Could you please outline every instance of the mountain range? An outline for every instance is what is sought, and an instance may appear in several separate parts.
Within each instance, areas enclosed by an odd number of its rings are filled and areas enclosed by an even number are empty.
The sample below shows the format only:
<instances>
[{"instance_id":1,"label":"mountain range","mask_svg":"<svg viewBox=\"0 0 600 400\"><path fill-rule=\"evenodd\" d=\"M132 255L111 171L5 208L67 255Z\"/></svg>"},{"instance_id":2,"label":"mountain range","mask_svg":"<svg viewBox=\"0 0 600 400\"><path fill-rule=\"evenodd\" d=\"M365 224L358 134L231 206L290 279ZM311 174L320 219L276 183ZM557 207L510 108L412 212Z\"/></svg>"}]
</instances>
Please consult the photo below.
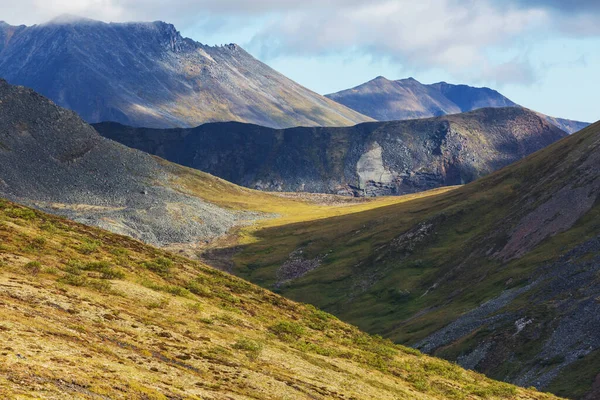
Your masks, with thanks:
<instances>
[{"instance_id":1,"label":"mountain range","mask_svg":"<svg viewBox=\"0 0 600 400\"><path fill-rule=\"evenodd\" d=\"M115 121L136 126L153 127L192 127L210 121L240 121L275 127L328 125L343 126L367 121L371 119L307 89L292 81L253 57L236 44L212 47L182 37L174 26L163 22L141 23L107 23L70 17L61 17L47 23L33 26L12 26L0 21L0 76L11 83L30 87L60 105L75 111L87 122Z\"/></svg>"},{"instance_id":2,"label":"mountain range","mask_svg":"<svg viewBox=\"0 0 600 400\"><path fill-rule=\"evenodd\" d=\"M327 95L331 99L363 114L380 121L402 120L418 118L424 118L471 111L479 108L494 107L521 107L497 91L487 88L478 88L465 85L456 85L443 82L427 85L419 82L413 78L392 81L380 76L354 88ZM587 127L588 123L555 118L540 114L550 122L568 133L573 133Z\"/></svg>"},{"instance_id":3,"label":"mountain range","mask_svg":"<svg viewBox=\"0 0 600 400\"><path fill-rule=\"evenodd\" d=\"M65 15L43 24L31 26L12 26L0 20L0 77L13 84L30 87L63 107L76 111L85 121L92 123L110 121L138 127L159 128L191 128L204 123L237 121L276 128L303 126L348 126L374 120L384 121L431 117L470 111L478 108L518 106L513 102L492 89L440 83L426 86L411 78L392 82L381 76L356 88L323 97L289 79L253 57L238 45L207 46L182 36L173 25L159 21L148 23L107 23ZM586 123L543 116L569 134L585 127Z\"/></svg>"},{"instance_id":4,"label":"mountain range","mask_svg":"<svg viewBox=\"0 0 600 400\"><path fill-rule=\"evenodd\" d=\"M489 379L479 374L363 332L314 307L298 304L221 271L126 237L70 221L0 198L0 338L3 344L0 359L0 392L3 398L93 399L126 398L136 399L165 398L262 399L285 398L312 399L432 399L465 398L550 400L556 397ZM323 211L315 205L240 188L219 179L175 165L102 138L73 112L63 109L29 89L0 82L0 194L75 219L102 226L158 244L176 240L191 240L218 234L234 226L245 208L267 209L273 212L294 212L313 216Z\"/></svg>"},{"instance_id":5,"label":"mountain range","mask_svg":"<svg viewBox=\"0 0 600 400\"><path fill-rule=\"evenodd\" d=\"M241 187L202 172L177 165L102 137L75 113L62 108L30 89L11 85L0 79L0 196L4 198L80 222L132 237L153 245L184 251L197 245L214 241L241 227L271 220L284 209L304 214L316 213L315 205ZM368 202L370 208L387 202L384 198L379 202ZM343 206L342 213L353 212L353 207ZM349 198L341 203L352 205Z\"/></svg>"},{"instance_id":6,"label":"mountain range","mask_svg":"<svg viewBox=\"0 0 600 400\"><path fill-rule=\"evenodd\" d=\"M0 393L8 398L127 398L486 399L554 399L536 388L574 399L593 400L600 396L600 122L584 128L582 123L549 117L519 106L491 89L445 84L423 85L412 79L394 82L379 78L341 96L373 118L298 86L234 45L209 47L182 37L173 26L162 22L111 24L65 16L33 27L0 24L0 75L36 88L53 100L0 79L0 340ZM410 120L376 121L406 111Z\"/></svg>"},{"instance_id":7,"label":"mountain range","mask_svg":"<svg viewBox=\"0 0 600 400\"><path fill-rule=\"evenodd\" d=\"M205 124L193 129L160 130L128 127L114 123L103 123L94 125L101 135L129 146L161 157L176 163L204 171L240 185L269 191L330 193L357 196L395 195L416 192L443 186L464 184L501 168L551 144L567 134L534 113L522 108L486 108L462 114L426 119L358 124L353 127L333 128L321 127L278 130L252 125L233 123Z\"/></svg>"}]
</instances>

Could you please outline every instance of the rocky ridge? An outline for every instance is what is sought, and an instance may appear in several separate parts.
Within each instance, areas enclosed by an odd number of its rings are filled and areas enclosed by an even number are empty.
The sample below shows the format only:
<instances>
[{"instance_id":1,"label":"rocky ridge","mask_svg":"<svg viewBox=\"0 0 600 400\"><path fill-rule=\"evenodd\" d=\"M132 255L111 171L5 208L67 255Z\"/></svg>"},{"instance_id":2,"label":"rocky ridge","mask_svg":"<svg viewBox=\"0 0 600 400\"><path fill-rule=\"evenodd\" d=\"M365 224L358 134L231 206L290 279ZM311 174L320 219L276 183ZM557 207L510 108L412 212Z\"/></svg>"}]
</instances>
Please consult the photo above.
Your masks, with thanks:
<instances>
[{"instance_id":1,"label":"rocky ridge","mask_svg":"<svg viewBox=\"0 0 600 400\"><path fill-rule=\"evenodd\" d=\"M490 173L554 142L567 134L534 113L520 108L487 108L468 113L429 119L361 124L353 127L335 128L295 128L280 130L236 123L205 124L192 129L158 130L128 127L113 123L95 124L95 128L105 137L183 165L204 171L234 183L256 189L271 191L329 193L365 197L411 193L443 186L464 184Z\"/></svg>"},{"instance_id":2,"label":"rocky ridge","mask_svg":"<svg viewBox=\"0 0 600 400\"><path fill-rule=\"evenodd\" d=\"M71 17L62 17L44 24L27 27L14 27L5 23L0 26L0 77L13 84L24 85L51 99L61 106L76 111L86 122L114 121L136 126L153 127L190 127L212 121L240 121L275 127L306 126L345 126L367 121L371 119L311 91L294 82L254 58L238 45L208 46L183 37L173 25L159 21L144 23L108 23Z\"/></svg>"}]
</instances>

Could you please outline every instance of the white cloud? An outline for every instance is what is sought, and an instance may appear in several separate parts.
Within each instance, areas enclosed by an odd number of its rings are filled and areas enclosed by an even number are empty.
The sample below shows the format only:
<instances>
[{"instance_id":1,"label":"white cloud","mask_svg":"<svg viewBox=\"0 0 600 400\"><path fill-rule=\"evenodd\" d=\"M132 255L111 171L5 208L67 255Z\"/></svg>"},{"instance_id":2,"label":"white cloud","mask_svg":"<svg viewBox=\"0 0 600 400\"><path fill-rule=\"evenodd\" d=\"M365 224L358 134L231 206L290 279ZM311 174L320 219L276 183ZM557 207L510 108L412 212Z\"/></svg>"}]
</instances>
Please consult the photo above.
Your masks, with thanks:
<instances>
[{"instance_id":1,"label":"white cloud","mask_svg":"<svg viewBox=\"0 0 600 400\"><path fill-rule=\"evenodd\" d=\"M105 21L162 20L174 23L181 29L194 25L206 29L241 29L260 20L263 25L248 40L252 50L260 51L266 59L287 55L360 54L393 60L405 68L415 70L421 69L442 68L458 78L468 76L470 81L481 80L522 83L532 79L534 74L526 58L517 50L500 60L492 58L489 54L519 47L524 37L549 33L550 27L558 26L573 35L599 33L595 24L579 24L582 19L594 19L582 11L595 7L596 1L576 0L578 12L562 10L563 3L558 1L522 0L329 0L140 0L0 0L0 18L10 23L37 23L46 21L61 13L69 13Z\"/></svg>"},{"instance_id":2,"label":"white cloud","mask_svg":"<svg viewBox=\"0 0 600 400\"><path fill-rule=\"evenodd\" d=\"M264 50L266 58L281 55L303 54L308 55L334 53L344 49L350 49L383 57L390 57L410 69L441 67L453 74L489 79L494 70L508 71L508 64L515 73L516 81L523 82L524 77L530 76L530 68L526 61L496 64L486 55L489 48L513 46L517 39L548 23L548 13L539 9L501 9L484 1L458 3L452 0L422 0L418 3L408 0L366 2L360 6L346 7L339 6L330 12L317 15L307 9L291 11L279 19L266 26L254 38L252 44ZM503 79L510 79L509 74L502 73Z\"/></svg>"}]
</instances>

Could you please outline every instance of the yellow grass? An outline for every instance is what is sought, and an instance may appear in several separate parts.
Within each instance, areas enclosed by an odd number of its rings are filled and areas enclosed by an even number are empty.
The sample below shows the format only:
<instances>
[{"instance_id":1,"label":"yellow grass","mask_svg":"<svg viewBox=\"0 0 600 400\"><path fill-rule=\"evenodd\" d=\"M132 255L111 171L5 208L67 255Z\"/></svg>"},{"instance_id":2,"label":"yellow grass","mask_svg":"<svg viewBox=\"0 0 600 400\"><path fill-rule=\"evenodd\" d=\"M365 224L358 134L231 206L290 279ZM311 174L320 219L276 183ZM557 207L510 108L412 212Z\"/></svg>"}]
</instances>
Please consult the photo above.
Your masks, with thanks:
<instances>
[{"instance_id":1,"label":"yellow grass","mask_svg":"<svg viewBox=\"0 0 600 400\"><path fill-rule=\"evenodd\" d=\"M198 263L143 244L134 240L70 222L0 200L0 398L86 399L109 398L144 399L480 399L550 399L555 397L489 380L483 376L366 334L312 307L292 302L241 280Z\"/></svg>"}]
</instances>

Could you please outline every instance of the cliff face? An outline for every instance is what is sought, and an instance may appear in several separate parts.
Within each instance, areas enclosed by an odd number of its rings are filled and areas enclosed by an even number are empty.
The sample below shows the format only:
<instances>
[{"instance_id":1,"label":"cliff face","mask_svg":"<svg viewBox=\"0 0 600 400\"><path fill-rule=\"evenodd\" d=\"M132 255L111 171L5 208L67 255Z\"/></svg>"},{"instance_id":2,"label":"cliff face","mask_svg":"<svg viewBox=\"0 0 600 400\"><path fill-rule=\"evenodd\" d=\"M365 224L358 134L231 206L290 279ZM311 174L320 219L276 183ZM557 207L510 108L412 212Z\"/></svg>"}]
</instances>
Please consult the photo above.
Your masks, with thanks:
<instances>
[{"instance_id":1,"label":"cliff face","mask_svg":"<svg viewBox=\"0 0 600 400\"><path fill-rule=\"evenodd\" d=\"M212 121L241 121L276 127L328 125L340 126L351 125L371 119L313 92L290 80L254 58L240 47L234 44L218 47L207 46L181 36L174 26L163 22L111 24L90 20L60 18L49 23L28 27L14 27L7 24L0 25L0 76L11 83L30 87L64 107L75 111L88 122L115 121L136 126L155 127L189 127Z\"/></svg>"},{"instance_id":2,"label":"cliff face","mask_svg":"<svg viewBox=\"0 0 600 400\"><path fill-rule=\"evenodd\" d=\"M429 119L365 124L344 128L297 128L278 130L243 124L206 124L193 129L157 130L127 127L110 123L94 125L100 135L180 164L201 170L238 184L257 189L273 191L297 191L331 193L359 196L393 195L416 192L441 186L463 184L494 171L552 143L567 134L534 113L520 108L500 108L496 109L483 109L469 113Z\"/></svg>"}]
</instances>

